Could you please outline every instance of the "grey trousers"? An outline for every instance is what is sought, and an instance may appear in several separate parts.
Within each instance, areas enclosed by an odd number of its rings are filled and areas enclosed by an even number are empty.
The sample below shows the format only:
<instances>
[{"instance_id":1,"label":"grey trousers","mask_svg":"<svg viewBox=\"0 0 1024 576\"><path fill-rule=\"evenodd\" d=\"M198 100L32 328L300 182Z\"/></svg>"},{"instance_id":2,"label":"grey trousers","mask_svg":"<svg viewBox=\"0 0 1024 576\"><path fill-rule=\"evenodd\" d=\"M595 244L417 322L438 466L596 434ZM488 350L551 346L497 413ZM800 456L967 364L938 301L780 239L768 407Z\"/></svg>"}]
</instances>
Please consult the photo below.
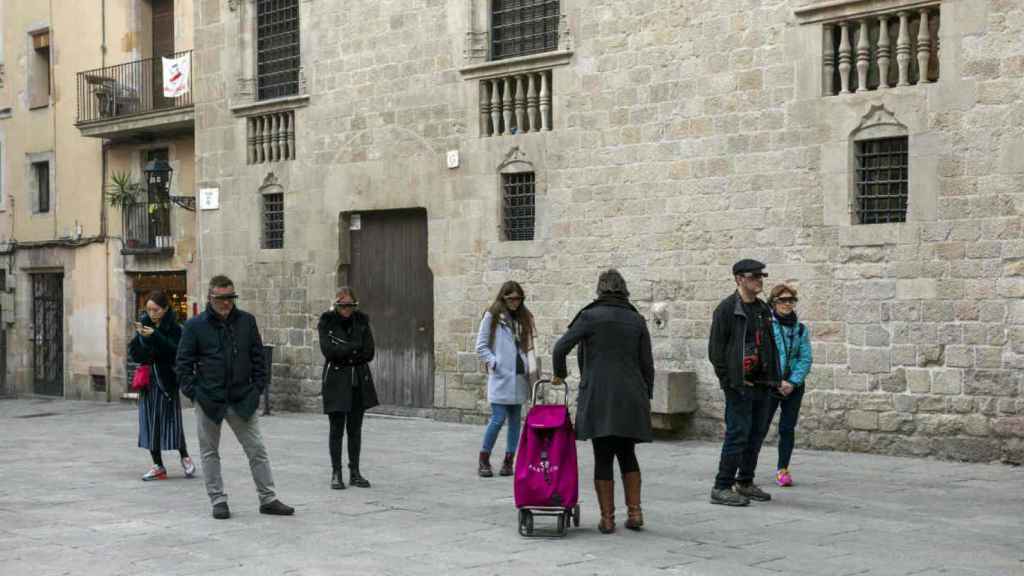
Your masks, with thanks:
<instances>
[{"instance_id":1,"label":"grey trousers","mask_svg":"<svg viewBox=\"0 0 1024 576\"><path fill-rule=\"evenodd\" d=\"M273 502L276 498L268 455L259 430L258 416L254 413L248 420L241 417L229 406L224 419L233 431L248 458L252 476L258 492L261 505ZM198 440L200 449L203 474L208 495L212 505L227 501L227 496L223 488L219 450L222 423L217 423L206 416L198 402L195 407Z\"/></svg>"}]
</instances>

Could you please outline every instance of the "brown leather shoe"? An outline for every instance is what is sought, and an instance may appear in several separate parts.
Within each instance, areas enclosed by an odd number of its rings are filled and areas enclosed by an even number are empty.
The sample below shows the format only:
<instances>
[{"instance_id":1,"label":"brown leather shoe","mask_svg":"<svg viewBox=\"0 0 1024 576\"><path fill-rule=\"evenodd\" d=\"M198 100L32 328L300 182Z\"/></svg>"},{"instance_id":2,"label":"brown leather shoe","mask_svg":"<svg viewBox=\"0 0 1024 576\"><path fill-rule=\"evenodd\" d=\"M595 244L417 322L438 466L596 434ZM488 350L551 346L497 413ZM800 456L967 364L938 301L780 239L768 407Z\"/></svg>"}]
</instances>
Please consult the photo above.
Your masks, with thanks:
<instances>
[{"instance_id":1,"label":"brown leather shoe","mask_svg":"<svg viewBox=\"0 0 1024 576\"><path fill-rule=\"evenodd\" d=\"M510 476L514 474L514 453L506 452L504 458L502 466L499 472L499 476Z\"/></svg>"},{"instance_id":2,"label":"brown leather shoe","mask_svg":"<svg viewBox=\"0 0 1024 576\"><path fill-rule=\"evenodd\" d=\"M490 453L480 451L479 456L478 475L481 477L493 477L493 471L490 464Z\"/></svg>"},{"instance_id":3,"label":"brown leather shoe","mask_svg":"<svg viewBox=\"0 0 1024 576\"><path fill-rule=\"evenodd\" d=\"M614 513L615 509L614 498L614 480L595 480L595 489L599 505L601 517L598 526L599 531L604 534L609 534L615 532L615 526Z\"/></svg>"},{"instance_id":4,"label":"brown leather shoe","mask_svg":"<svg viewBox=\"0 0 1024 576\"><path fill-rule=\"evenodd\" d=\"M626 528L633 530L640 530L644 524L643 515L641 505L641 476L640 471L628 472L622 476L624 489L625 500L628 512L628 518L625 524Z\"/></svg>"}]
</instances>

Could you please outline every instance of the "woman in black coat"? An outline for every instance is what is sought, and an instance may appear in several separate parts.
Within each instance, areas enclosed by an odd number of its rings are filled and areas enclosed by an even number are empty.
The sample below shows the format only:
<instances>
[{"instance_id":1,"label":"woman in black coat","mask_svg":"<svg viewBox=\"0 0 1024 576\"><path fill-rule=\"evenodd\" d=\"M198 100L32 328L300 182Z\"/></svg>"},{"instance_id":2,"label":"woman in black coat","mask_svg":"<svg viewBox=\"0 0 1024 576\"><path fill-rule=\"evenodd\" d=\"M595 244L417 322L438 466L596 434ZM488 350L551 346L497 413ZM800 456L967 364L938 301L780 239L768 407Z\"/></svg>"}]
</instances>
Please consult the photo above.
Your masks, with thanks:
<instances>
[{"instance_id":1,"label":"woman in black coat","mask_svg":"<svg viewBox=\"0 0 1024 576\"><path fill-rule=\"evenodd\" d=\"M196 468L188 452L183 429L180 399L174 366L181 330L167 295L160 291L153 291L147 297L144 311L135 326L136 334L129 344L129 357L134 362L152 367L149 386L140 392L138 407L139 421L138 446L151 452L153 467L142 477L142 481L161 480L168 478L160 450L178 450L185 476L190 478L194 475Z\"/></svg>"},{"instance_id":2,"label":"woman in black coat","mask_svg":"<svg viewBox=\"0 0 1024 576\"><path fill-rule=\"evenodd\" d=\"M344 435L347 430L350 480L352 486L367 488L371 485L360 473L359 465L361 444L361 429L365 410L379 405L368 363L374 358L374 342L368 316L357 309L359 303L351 287L342 287L338 292L332 309L321 315L318 325L320 347L325 359L322 375L322 389L323 409L330 419L329 449L332 465L331 489L345 489L341 473L341 447Z\"/></svg>"},{"instance_id":3,"label":"woman in black coat","mask_svg":"<svg viewBox=\"0 0 1024 576\"><path fill-rule=\"evenodd\" d=\"M650 335L644 318L628 300L629 293L624 279L618 271L611 269L600 274L597 291L598 298L579 312L553 350L554 382L559 383L567 376L566 356L579 343L578 359L581 375L577 405L576 428L578 440L592 439L595 458L595 487L601 512L600 531L607 534L614 531L614 491L613 460L617 458L624 485L625 500L628 508L627 528L638 529L643 525L640 469L635 453L635 443L653 441L650 400L652 396L654 372Z\"/></svg>"}]
</instances>

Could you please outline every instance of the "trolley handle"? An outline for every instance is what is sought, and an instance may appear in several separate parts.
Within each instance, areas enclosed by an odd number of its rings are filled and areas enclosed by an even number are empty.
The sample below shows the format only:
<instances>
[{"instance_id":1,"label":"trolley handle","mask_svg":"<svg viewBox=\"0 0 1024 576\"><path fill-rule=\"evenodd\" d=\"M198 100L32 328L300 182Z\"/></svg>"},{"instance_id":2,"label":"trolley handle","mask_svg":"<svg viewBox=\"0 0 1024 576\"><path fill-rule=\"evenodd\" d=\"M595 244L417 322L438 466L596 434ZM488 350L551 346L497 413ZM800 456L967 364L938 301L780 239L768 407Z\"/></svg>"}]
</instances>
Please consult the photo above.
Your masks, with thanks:
<instances>
[{"instance_id":1,"label":"trolley handle","mask_svg":"<svg viewBox=\"0 0 1024 576\"><path fill-rule=\"evenodd\" d=\"M542 385L558 386L554 384L551 379L545 378L540 378L533 385L531 404L537 406L538 390L542 389ZM568 405L568 391L569 391L567 382L563 379L561 386L564 386L564 395L563 404Z\"/></svg>"}]
</instances>

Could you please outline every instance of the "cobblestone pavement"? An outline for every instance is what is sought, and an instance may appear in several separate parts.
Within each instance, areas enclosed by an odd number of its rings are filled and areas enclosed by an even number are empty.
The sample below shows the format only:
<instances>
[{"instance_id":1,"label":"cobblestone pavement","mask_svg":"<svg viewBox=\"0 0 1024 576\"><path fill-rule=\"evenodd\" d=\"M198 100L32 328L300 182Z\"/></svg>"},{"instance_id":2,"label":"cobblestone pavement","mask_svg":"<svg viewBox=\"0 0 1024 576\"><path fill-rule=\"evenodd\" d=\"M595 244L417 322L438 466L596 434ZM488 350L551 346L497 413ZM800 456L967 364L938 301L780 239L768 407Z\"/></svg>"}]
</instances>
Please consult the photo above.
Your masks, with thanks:
<instances>
[{"instance_id":1,"label":"cobblestone pavement","mask_svg":"<svg viewBox=\"0 0 1024 576\"><path fill-rule=\"evenodd\" d=\"M479 479L474 475L481 427L413 419L369 417L364 427L364 474L374 483L371 489L330 490L326 448L327 418L310 414L277 414L261 420L280 497L298 510L291 518L262 516L241 449L227 430L223 438L224 474L233 514L229 521L212 520L201 479L184 479L174 456L165 454L171 478L147 484L138 479L148 466L148 455L136 446L136 418L133 406L36 399L0 400L0 573L5 575L368 574L451 574L918 575L1024 575L1024 471L1020 468L797 450L793 469L797 486L772 490L774 501L738 509L709 505L708 496L719 446L703 442L659 442L639 447L647 528L640 534L621 529L624 514L618 485L620 531L608 537L597 533L590 446L580 443L583 526L562 539L524 539L517 534L510 478ZM768 488L775 447L765 447L759 474ZM197 456L193 415L186 415L189 445Z\"/></svg>"}]
</instances>

